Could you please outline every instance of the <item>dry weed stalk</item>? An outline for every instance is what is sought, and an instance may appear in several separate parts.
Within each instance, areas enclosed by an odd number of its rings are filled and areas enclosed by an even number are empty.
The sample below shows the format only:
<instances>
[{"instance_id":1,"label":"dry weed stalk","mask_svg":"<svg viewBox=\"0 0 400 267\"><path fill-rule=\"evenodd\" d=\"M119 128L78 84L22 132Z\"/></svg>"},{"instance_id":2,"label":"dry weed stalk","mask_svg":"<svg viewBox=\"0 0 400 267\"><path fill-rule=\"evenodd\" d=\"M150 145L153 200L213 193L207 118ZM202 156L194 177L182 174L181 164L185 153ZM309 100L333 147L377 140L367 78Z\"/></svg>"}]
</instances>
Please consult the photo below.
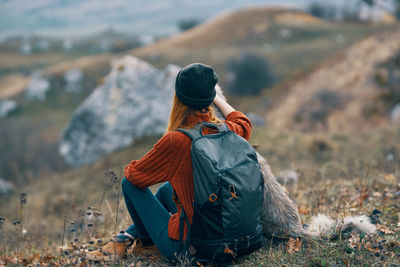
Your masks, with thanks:
<instances>
[{"instance_id":1,"label":"dry weed stalk","mask_svg":"<svg viewBox=\"0 0 400 267\"><path fill-rule=\"evenodd\" d=\"M4 265L7 266L6 247L5 244L5 233L3 227L3 225L5 221L5 217L0 217L0 229L2 240L3 249Z\"/></svg>"},{"instance_id":2,"label":"dry weed stalk","mask_svg":"<svg viewBox=\"0 0 400 267\"><path fill-rule=\"evenodd\" d=\"M65 234L66 222L67 218L68 217L64 216L63 231L62 239L62 243L61 250L63 254L64 251L64 246Z\"/></svg>"},{"instance_id":3,"label":"dry weed stalk","mask_svg":"<svg viewBox=\"0 0 400 267\"><path fill-rule=\"evenodd\" d=\"M117 232L118 221L119 209L120 200L121 190L121 181L118 177L113 170L109 169L104 172L105 176L109 178L111 180L115 187L116 192L117 190L116 209L116 215L114 227L114 234L118 233ZM114 255L116 261L116 253L115 242L114 244ZM121 176L121 169L120 171L119 170Z\"/></svg>"},{"instance_id":4,"label":"dry weed stalk","mask_svg":"<svg viewBox=\"0 0 400 267\"><path fill-rule=\"evenodd\" d=\"M22 251L24 251L24 247L25 235L26 232L25 227L24 213L26 204L27 204L27 193L20 193L20 202L19 209L18 213L20 222L19 229L21 236L21 241Z\"/></svg>"},{"instance_id":5,"label":"dry weed stalk","mask_svg":"<svg viewBox=\"0 0 400 267\"><path fill-rule=\"evenodd\" d=\"M14 220L13 225L14 227L16 232L17 244L16 248L17 262L19 262L20 246L20 233L19 228L20 228L19 226L21 225L21 221L19 219L15 221Z\"/></svg>"}]
</instances>

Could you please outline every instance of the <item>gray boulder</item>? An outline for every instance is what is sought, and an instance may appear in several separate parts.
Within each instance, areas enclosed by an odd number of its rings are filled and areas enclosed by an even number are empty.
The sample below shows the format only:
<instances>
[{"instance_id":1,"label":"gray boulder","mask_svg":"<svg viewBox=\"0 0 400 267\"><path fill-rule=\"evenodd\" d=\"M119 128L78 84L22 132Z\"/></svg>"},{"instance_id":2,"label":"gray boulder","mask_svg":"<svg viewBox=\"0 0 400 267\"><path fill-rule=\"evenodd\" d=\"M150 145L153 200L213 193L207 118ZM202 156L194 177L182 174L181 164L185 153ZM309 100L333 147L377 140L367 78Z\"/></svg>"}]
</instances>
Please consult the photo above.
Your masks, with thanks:
<instances>
[{"instance_id":1,"label":"gray boulder","mask_svg":"<svg viewBox=\"0 0 400 267\"><path fill-rule=\"evenodd\" d=\"M5 180L1 178L0 179L0 195L3 195L8 194L12 191L14 187L12 183L9 181Z\"/></svg>"},{"instance_id":2,"label":"gray boulder","mask_svg":"<svg viewBox=\"0 0 400 267\"><path fill-rule=\"evenodd\" d=\"M276 176L277 181L282 185L286 186L287 185L297 185L299 178L297 172L296 172L293 170L281 170Z\"/></svg>"},{"instance_id":3,"label":"gray boulder","mask_svg":"<svg viewBox=\"0 0 400 267\"><path fill-rule=\"evenodd\" d=\"M7 116L8 114L13 111L17 108L17 104L16 101L12 100L4 99L0 99L0 118L8 117Z\"/></svg>"},{"instance_id":4,"label":"gray boulder","mask_svg":"<svg viewBox=\"0 0 400 267\"><path fill-rule=\"evenodd\" d=\"M64 158L66 162L76 167L92 163L106 155L116 150L133 144L136 139L147 135L162 134L166 128L173 97L175 78L180 68L171 64L163 70L158 70L146 62L131 56L126 56L113 63L111 72L106 76L104 84L100 85L75 111L69 124L63 133L60 141L59 152Z\"/></svg>"},{"instance_id":5,"label":"gray boulder","mask_svg":"<svg viewBox=\"0 0 400 267\"><path fill-rule=\"evenodd\" d=\"M400 103L399 103L397 104L393 107L393 108L390 113L391 120L394 122L396 122L400 123Z\"/></svg>"},{"instance_id":6,"label":"gray boulder","mask_svg":"<svg viewBox=\"0 0 400 267\"><path fill-rule=\"evenodd\" d=\"M47 92L50 88L50 84L48 80L42 77L40 73L36 73L32 76L30 84L28 86L25 91L25 95L27 99L32 100L36 100L43 101L46 97Z\"/></svg>"},{"instance_id":7,"label":"gray boulder","mask_svg":"<svg viewBox=\"0 0 400 267\"><path fill-rule=\"evenodd\" d=\"M263 118L255 113L251 112L247 113L246 115L252 123L253 126L261 126L259 127L265 126L265 122Z\"/></svg>"},{"instance_id":8,"label":"gray boulder","mask_svg":"<svg viewBox=\"0 0 400 267\"><path fill-rule=\"evenodd\" d=\"M70 69L64 73L64 79L66 83L65 88L66 91L72 93L80 93L82 89L83 72L81 70L77 69Z\"/></svg>"}]
</instances>

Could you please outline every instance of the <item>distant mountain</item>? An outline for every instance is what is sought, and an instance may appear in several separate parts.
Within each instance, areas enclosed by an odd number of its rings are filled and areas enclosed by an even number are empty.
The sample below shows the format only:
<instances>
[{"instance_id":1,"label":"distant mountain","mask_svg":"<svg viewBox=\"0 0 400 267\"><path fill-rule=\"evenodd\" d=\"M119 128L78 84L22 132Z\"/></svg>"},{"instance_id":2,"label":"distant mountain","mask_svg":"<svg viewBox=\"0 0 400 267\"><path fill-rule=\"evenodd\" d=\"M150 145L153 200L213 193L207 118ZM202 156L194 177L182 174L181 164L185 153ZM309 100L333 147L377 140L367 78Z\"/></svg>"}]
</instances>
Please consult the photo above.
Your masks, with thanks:
<instances>
[{"instance_id":1,"label":"distant mountain","mask_svg":"<svg viewBox=\"0 0 400 267\"><path fill-rule=\"evenodd\" d=\"M34 33L54 35L84 35L111 27L133 34L156 34L169 35L177 32L177 24L180 19L194 18L204 21L222 12L251 5L287 5L301 7L311 1L307 0L249 0L245 1L237 0L204 0L200 1L190 0L154 0L150 1L144 0L115 0L111 1L103 0L60 0L56 1L46 0L25 1L21 0L0 0L0 38L12 34L25 34Z\"/></svg>"}]
</instances>

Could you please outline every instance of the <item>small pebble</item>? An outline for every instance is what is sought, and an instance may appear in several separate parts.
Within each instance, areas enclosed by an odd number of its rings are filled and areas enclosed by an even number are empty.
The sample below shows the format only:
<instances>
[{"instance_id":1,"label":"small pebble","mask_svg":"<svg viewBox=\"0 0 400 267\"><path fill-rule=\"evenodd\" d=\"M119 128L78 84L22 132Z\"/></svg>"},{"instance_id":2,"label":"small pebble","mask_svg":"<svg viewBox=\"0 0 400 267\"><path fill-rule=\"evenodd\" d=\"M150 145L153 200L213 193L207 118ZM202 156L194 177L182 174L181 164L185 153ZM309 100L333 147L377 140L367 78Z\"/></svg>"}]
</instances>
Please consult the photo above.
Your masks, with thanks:
<instances>
[{"instance_id":1,"label":"small pebble","mask_svg":"<svg viewBox=\"0 0 400 267\"><path fill-rule=\"evenodd\" d=\"M377 257L381 256L380 255L380 253L379 252L375 252L374 256L375 255Z\"/></svg>"}]
</instances>

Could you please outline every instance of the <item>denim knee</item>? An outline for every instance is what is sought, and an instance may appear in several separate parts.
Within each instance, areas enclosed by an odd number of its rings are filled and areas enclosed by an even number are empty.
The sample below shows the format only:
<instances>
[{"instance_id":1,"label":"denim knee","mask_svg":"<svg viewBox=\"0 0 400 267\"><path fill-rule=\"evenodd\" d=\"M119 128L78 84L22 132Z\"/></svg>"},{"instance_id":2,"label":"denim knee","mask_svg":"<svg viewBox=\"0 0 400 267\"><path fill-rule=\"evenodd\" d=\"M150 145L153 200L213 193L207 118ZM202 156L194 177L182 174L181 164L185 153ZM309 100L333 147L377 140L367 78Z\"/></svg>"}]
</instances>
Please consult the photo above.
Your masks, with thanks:
<instances>
[{"instance_id":1,"label":"denim knee","mask_svg":"<svg viewBox=\"0 0 400 267\"><path fill-rule=\"evenodd\" d=\"M132 191L133 190L140 189L140 188L134 185L127 180L125 176L122 180L121 186L122 184L122 189L123 193L127 191L128 190Z\"/></svg>"},{"instance_id":2,"label":"denim knee","mask_svg":"<svg viewBox=\"0 0 400 267\"><path fill-rule=\"evenodd\" d=\"M173 195L173 189L170 183L168 182L165 183L159 187L155 195L157 196L161 194L169 194Z\"/></svg>"},{"instance_id":3,"label":"denim knee","mask_svg":"<svg viewBox=\"0 0 400 267\"><path fill-rule=\"evenodd\" d=\"M129 184L130 183L126 178L125 176L122 180L121 186L122 184L122 189L126 188Z\"/></svg>"}]
</instances>

